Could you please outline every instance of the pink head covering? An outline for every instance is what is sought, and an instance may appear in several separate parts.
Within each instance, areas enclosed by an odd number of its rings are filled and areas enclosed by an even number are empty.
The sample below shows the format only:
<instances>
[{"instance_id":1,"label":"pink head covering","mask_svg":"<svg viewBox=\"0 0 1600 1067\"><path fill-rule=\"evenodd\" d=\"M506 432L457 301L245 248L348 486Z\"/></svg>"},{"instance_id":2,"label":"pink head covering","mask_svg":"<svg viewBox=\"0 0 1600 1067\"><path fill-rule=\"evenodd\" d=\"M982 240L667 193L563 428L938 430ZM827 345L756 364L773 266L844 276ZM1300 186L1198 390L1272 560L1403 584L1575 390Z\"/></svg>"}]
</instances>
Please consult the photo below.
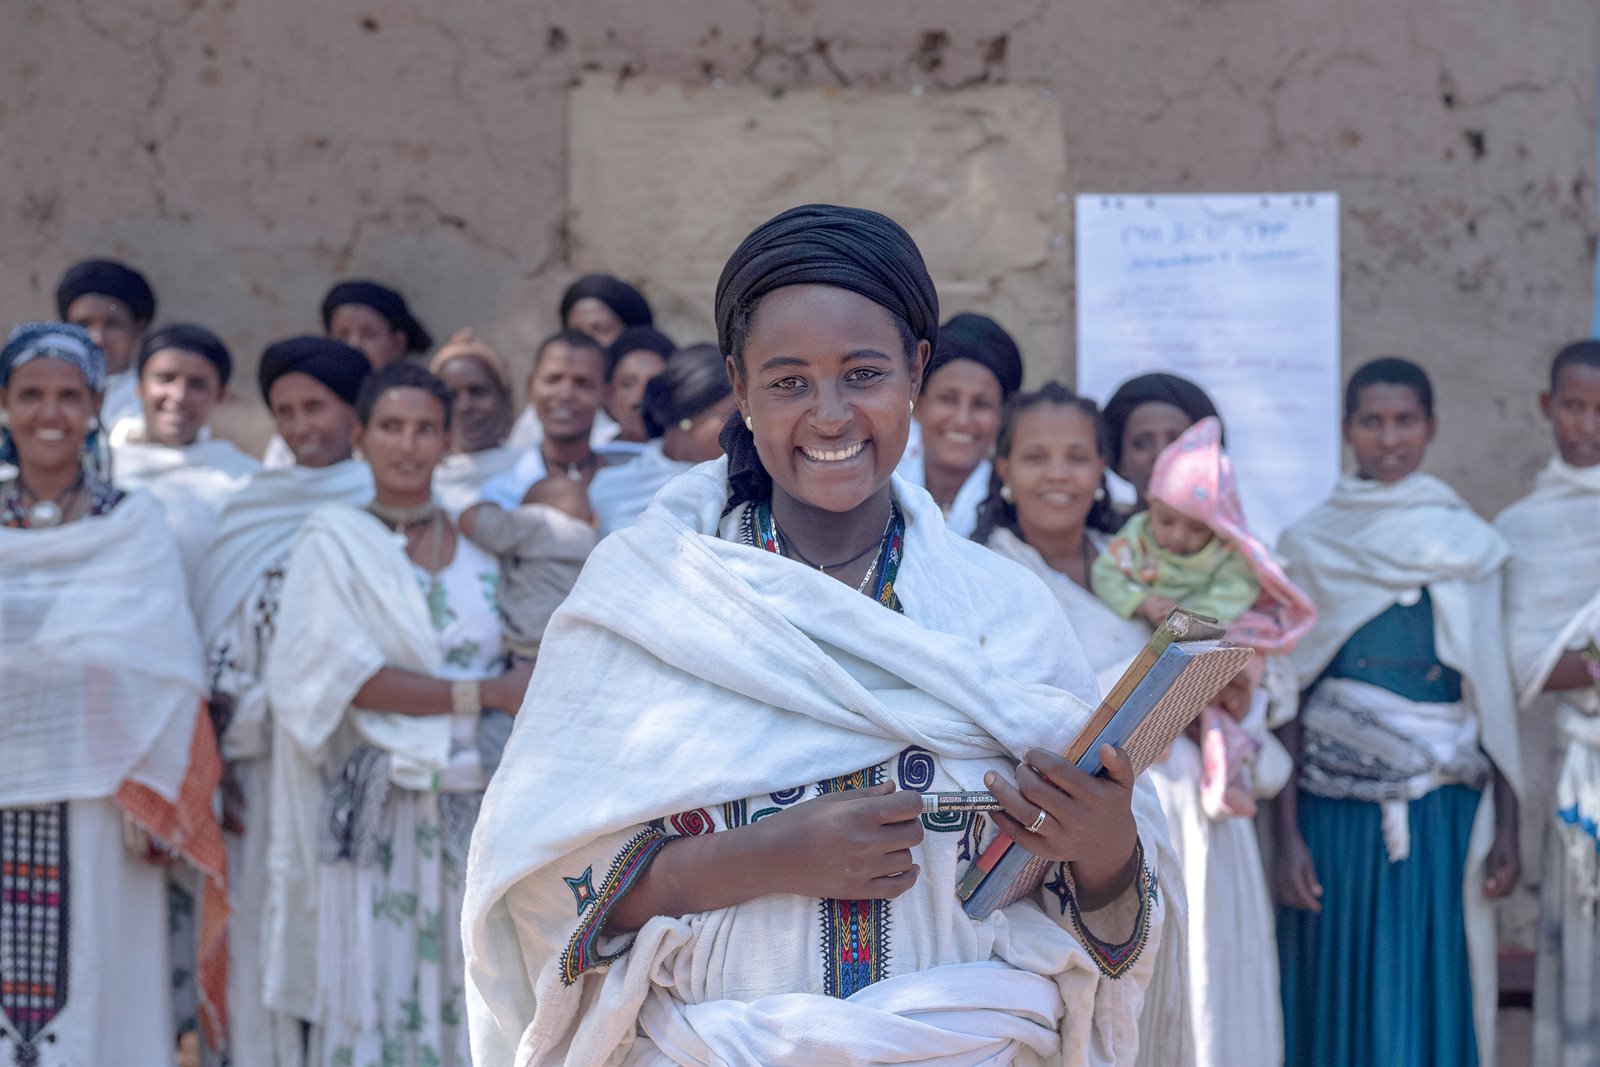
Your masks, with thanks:
<instances>
[{"instance_id":1,"label":"pink head covering","mask_svg":"<svg viewBox=\"0 0 1600 1067\"><path fill-rule=\"evenodd\" d=\"M1247 558L1264 592L1257 605L1230 628L1230 637L1267 653L1289 653L1316 621L1316 609L1305 593L1292 583L1262 543L1247 528L1238 493L1234 466L1221 444L1221 424L1216 417L1207 417L1195 423L1160 454L1154 466L1146 495L1208 526Z\"/></svg>"}]
</instances>

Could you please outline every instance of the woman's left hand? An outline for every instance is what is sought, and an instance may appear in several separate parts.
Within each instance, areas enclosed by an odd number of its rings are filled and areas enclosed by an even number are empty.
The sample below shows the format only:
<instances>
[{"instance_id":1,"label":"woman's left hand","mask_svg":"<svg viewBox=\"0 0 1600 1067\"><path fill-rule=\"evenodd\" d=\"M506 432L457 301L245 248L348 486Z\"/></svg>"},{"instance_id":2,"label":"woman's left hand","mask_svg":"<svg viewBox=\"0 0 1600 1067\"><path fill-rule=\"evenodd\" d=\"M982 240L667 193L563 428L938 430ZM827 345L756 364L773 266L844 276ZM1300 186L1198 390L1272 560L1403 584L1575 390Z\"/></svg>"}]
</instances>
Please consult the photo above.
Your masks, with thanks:
<instances>
[{"instance_id":1,"label":"woman's left hand","mask_svg":"<svg viewBox=\"0 0 1600 1067\"><path fill-rule=\"evenodd\" d=\"M1070 862L1084 907L1091 900L1111 901L1125 888L1134 873L1137 829L1131 810L1134 777L1131 762L1122 750L1102 744L1100 755L1108 777L1092 777L1064 758L1037 747L1026 751L1014 784L992 771L985 776L985 784L1006 810L992 813L995 825L1029 852L1047 859ZM1037 831L1030 830L1043 811L1044 819Z\"/></svg>"}]
</instances>

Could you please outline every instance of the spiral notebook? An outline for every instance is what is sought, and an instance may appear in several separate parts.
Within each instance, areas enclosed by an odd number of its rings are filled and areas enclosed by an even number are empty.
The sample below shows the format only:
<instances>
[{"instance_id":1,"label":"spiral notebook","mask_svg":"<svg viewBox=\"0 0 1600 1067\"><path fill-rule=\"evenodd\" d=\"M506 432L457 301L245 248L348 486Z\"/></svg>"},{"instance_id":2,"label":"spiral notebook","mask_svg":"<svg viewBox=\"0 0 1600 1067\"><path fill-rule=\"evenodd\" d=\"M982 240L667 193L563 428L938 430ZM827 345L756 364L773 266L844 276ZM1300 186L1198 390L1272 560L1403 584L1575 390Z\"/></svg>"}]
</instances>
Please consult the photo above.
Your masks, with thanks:
<instances>
[{"instance_id":1,"label":"spiral notebook","mask_svg":"<svg viewBox=\"0 0 1600 1067\"><path fill-rule=\"evenodd\" d=\"M1221 638L1225 630L1214 619L1178 609L1168 616L1063 755L1091 775L1105 773L1098 754L1102 743L1124 748L1136 774L1142 774L1241 670L1253 655L1253 650L1229 644ZM1002 834L970 866L956 889L964 910L972 918L982 918L1038 889L1052 861L1036 857Z\"/></svg>"}]
</instances>

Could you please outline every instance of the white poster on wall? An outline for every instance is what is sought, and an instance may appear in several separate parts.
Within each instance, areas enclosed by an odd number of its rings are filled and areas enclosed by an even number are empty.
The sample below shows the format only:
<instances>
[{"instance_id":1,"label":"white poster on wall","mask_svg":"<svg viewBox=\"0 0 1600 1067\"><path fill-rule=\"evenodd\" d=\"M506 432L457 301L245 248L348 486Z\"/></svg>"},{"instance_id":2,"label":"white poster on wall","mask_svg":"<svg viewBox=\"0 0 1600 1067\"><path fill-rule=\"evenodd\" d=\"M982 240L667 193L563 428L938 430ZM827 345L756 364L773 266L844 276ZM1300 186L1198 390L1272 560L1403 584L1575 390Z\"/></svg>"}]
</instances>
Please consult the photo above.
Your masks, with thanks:
<instances>
[{"instance_id":1,"label":"white poster on wall","mask_svg":"<svg viewBox=\"0 0 1600 1067\"><path fill-rule=\"evenodd\" d=\"M1200 384L1217 404L1238 472L1245 514L1253 531L1270 546L1283 528L1325 498L1338 475L1340 460L1338 199L1336 193L1258 195L1080 196L1076 198L1078 390L1103 404L1124 380L1152 371L1170 371Z\"/></svg>"}]
</instances>

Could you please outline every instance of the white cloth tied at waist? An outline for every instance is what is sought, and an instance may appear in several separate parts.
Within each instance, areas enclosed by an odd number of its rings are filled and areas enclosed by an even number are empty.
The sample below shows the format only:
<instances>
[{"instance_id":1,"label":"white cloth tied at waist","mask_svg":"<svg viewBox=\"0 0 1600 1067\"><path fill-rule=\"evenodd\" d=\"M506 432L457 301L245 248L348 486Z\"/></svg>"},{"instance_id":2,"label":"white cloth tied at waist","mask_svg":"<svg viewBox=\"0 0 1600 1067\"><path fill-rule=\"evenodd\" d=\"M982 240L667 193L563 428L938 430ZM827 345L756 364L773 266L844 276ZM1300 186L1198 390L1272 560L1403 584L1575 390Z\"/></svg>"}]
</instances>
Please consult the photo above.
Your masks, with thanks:
<instances>
[{"instance_id":1,"label":"white cloth tied at waist","mask_svg":"<svg viewBox=\"0 0 1600 1067\"><path fill-rule=\"evenodd\" d=\"M1490 768L1481 751L1478 719L1464 703L1415 702L1376 685L1349 678L1332 678L1319 683L1301 713L1308 754L1303 783L1312 794L1370 800L1380 805L1386 852L1393 863L1410 856L1409 803L1447 784L1462 783L1481 788Z\"/></svg>"}]
</instances>

